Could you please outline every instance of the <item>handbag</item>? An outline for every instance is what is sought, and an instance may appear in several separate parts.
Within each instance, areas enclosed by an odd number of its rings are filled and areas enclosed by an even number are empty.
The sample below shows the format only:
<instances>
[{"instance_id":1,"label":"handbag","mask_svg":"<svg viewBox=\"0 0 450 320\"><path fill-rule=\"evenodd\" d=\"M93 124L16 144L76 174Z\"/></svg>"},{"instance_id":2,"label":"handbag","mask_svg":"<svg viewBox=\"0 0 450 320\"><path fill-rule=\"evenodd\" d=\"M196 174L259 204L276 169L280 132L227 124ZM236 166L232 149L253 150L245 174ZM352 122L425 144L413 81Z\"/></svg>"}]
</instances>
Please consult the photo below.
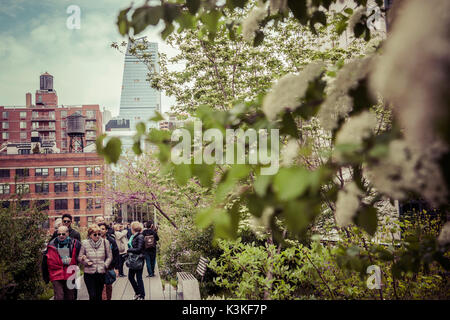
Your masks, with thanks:
<instances>
[{"instance_id":1,"label":"handbag","mask_svg":"<svg viewBox=\"0 0 450 320\"><path fill-rule=\"evenodd\" d=\"M128 257L126 261L126 265L129 269L134 270L139 270L143 269L144 263L144 256L141 254L132 253L128 253Z\"/></svg>"},{"instance_id":2,"label":"handbag","mask_svg":"<svg viewBox=\"0 0 450 320\"><path fill-rule=\"evenodd\" d=\"M115 282L116 280L116 274L114 270L107 270L105 274L105 284L109 285Z\"/></svg>"},{"instance_id":3,"label":"handbag","mask_svg":"<svg viewBox=\"0 0 450 320\"><path fill-rule=\"evenodd\" d=\"M106 270L105 274L105 278L104 281L106 285L109 285L115 282L116 280L116 274L114 270ZM107 252L106 247L105 241L102 243L104 243L105 253Z\"/></svg>"}]
</instances>

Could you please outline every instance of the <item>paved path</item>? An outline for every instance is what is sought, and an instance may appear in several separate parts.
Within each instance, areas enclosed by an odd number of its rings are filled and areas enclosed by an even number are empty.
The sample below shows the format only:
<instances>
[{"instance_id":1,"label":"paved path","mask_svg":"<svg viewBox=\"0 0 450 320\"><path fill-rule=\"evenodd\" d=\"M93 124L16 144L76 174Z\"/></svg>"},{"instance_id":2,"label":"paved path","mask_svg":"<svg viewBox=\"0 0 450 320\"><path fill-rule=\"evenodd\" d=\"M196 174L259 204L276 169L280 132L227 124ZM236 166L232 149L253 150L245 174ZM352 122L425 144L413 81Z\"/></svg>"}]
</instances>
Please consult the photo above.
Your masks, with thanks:
<instances>
[{"instance_id":1,"label":"paved path","mask_svg":"<svg viewBox=\"0 0 450 320\"><path fill-rule=\"evenodd\" d=\"M155 270L155 277L147 278L148 273L145 264L144 266L143 278L145 290L145 300L165 300L164 292L162 286L162 284L159 272L158 265L156 265ZM112 296L112 300L132 300L135 294L133 289L127 277L117 277L117 280L113 284ZM84 280L84 278L81 278L81 287L78 293L78 300L89 300L89 296L87 290ZM169 288L166 295L168 300L174 297L173 288ZM128 275L128 268L124 264L124 273ZM168 288L166 285L166 289Z\"/></svg>"}]
</instances>

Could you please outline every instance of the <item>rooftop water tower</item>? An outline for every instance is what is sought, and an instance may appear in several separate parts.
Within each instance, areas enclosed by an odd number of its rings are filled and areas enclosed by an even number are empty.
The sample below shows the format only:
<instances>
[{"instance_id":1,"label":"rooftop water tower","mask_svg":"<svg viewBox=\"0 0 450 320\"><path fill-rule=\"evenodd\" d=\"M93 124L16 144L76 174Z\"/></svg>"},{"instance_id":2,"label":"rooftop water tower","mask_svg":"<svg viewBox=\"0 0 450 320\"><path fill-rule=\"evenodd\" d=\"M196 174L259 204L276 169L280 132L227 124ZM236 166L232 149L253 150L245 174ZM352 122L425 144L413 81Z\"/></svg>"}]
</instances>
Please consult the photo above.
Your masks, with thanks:
<instances>
[{"instance_id":1,"label":"rooftop water tower","mask_svg":"<svg viewBox=\"0 0 450 320\"><path fill-rule=\"evenodd\" d=\"M79 113L77 112L67 117L67 134L70 138L69 148L69 152L82 153L84 148L85 124L85 118Z\"/></svg>"}]
</instances>

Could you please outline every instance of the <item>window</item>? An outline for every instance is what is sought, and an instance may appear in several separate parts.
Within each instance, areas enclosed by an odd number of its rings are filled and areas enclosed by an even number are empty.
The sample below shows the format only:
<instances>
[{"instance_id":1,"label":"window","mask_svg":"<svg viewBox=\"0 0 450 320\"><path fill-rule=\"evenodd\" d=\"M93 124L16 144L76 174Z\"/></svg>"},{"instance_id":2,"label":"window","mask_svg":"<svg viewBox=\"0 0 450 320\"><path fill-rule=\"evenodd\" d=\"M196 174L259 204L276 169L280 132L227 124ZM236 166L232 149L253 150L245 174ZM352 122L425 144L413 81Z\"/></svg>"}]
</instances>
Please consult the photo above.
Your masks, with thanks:
<instances>
[{"instance_id":1,"label":"window","mask_svg":"<svg viewBox=\"0 0 450 320\"><path fill-rule=\"evenodd\" d=\"M86 167L86 176L92 176L92 167Z\"/></svg>"},{"instance_id":2,"label":"window","mask_svg":"<svg viewBox=\"0 0 450 320\"><path fill-rule=\"evenodd\" d=\"M49 201L47 200L37 200L36 202L36 206L38 209L39 210L49 210Z\"/></svg>"},{"instance_id":3,"label":"window","mask_svg":"<svg viewBox=\"0 0 450 320\"><path fill-rule=\"evenodd\" d=\"M92 183L86 183L86 191L90 193L91 191L92 193Z\"/></svg>"},{"instance_id":4,"label":"window","mask_svg":"<svg viewBox=\"0 0 450 320\"><path fill-rule=\"evenodd\" d=\"M5 139L9 139L9 133L7 132L3 132L2 134L2 138Z\"/></svg>"},{"instance_id":5,"label":"window","mask_svg":"<svg viewBox=\"0 0 450 320\"><path fill-rule=\"evenodd\" d=\"M0 184L0 194L9 194L10 192L10 188L9 184Z\"/></svg>"},{"instance_id":6,"label":"window","mask_svg":"<svg viewBox=\"0 0 450 320\"><path fill-rule=\"evenodd\" d=\"M74 192L78 192L80 191L80 187L79 182L74 182L73 187Z\"/></svg>"},{"instance_id":7,"label":"window","mask_svg":"<svg viewBox=\"0 0 450 320\"><path fill-rule=\"evenodd\" d=\"M47 183L42 183L40 184L36 184L35 187L35 192L38 193L48 193L49 191L49 184Z\"/></svg>"},{"instance_id":8,"label":"window","mask_svg":"<svg viewBox=\"0 0 450 320\"><path fill-rule=\"evenodd\" d=\"M80 208L80 199L74 199L74 208L75 210L79 210Z\"/></svg>"},{"instance_id":9,"label":"window","mask_svg":"<svg viewBox=\"0 0 450 320\"><path fill-rule=\"evenodd\" d=\"M10 169L0 169L0 178L9 178L10 176Z\"/></svg>"},{"instance_id":10,"label":"window","mask_svg":"<svg viewBox=\"0 0 450 320\"><path fill-rule=\"evenodd\" d=\"M9 117L9 112L8 111L4 111L3 114L3 119L8 119Z\"/></svg>"},{"instance_id":11,"label":"window","mask_svg":"<svg viewBox=\"0 0 450 320\"><path fill-rule=\"evenodd\" d=\"M25 194L30 192L30 188L29 184L17 184L16 187L16 193L19 194Z\"/></svg>"},{"instance_id":12,"label":"window","mask_svg":"<svg viewBox=\"0 0 450 320\"><path fill-rule=\"evenodd\" d=\"M63 118L67 117L67 112L68 111L64 110L62 111L61 112L61 118Z\"/></svg>"},{"instance_id":13,"label":"window","mask_svg":"<svg viewBox=\"0 0 450 320\"><path fill-rule=\"evenodd\" d=\"M20 139L22 139L22 140L27 138L27 132L20 132Z\"/></svg>"},{"instance_id":14,"label":"window","mask_svg":"<svg viewBox=\"0 0 450 320\"><path fill-rule=\"evenodd\" d=\"M67 210L68 208L68 200L66 199L56 199L55 202L55 210Z\"/></svg>"},{"instance_id":15,"label":"window","mask_svg":"<svg viewBox=\"0 0 450 320\"><path fill-rule=\"evenodd\" d=\"M94 185L94 191L96 191L100 189L100 182L95 182Z\"/></svg>"},{"instance_id":16,"label":"window","mask_svg":"<svg viewBox=\"0 0 450 320\"><path fill-rule=\"evenodd\" d=\"M67 168L55 168L54 171L54 175L57 176L67 176Z\"/></svg>"},{"instance_id":17,"label":"window","mask_svg":"<svg viewBox=\"0 0 450 320\"><path fill-rule=\"evenodd\" d=\"M18 154L30 154L30 151L32 150L28 149L19 149L18 152Z\"/></svg>"},{"instance_id":18,"label":"window","mask_svg":"<svg viewBox=\"0 0 450 320\"><path fill-rule=\"evenodd\" d=\"M22 210L25 210L29 208L30 206L30 201L28 200L23 200L21 201L20 202L20 206Z\"/></svg>"},{"instance_id":19,"label":"window","mask_svg":"<svg viewBox=\"0 0 450 320\"><path fill-rule=\"evenodd\" d=\"M32 118L38 118L39 117L39 113L37 111L33 111L32 114Z\"/></svg>"},{"instance_id":20,"label":"window","mask_svg":"<svg viewBox=\"0 0 450 320\"><path fill-rule=\"evenodd\" d=\"M29 169L27 168L25 169L17 169L15 170L16 174L16 176L21 177L28 177L29 175Z\"/></svg>"},{"instance_id":21,"label":"window","mask_svg":"<svg viewBox=\"0 0 450 320\"><path fill-rule=\"evenodd\" d=\"M26 119L27 113L28 112L20 112L20 119Z\"/></svg>"},{"instance_id":22,"label":"window","mask_svg":"<svg viewBox=\"0 0 450 320\"><path fill-rule=\"evenodd\" d=\"M61 148L67 148L67 142L64 140L62 140L61 143Z\"/></svg>"},{"instance_id":23,"label":"window","mask_svg":"<svg viewBox=\"0 0 450 320\"><path fill-rule=\"evenodd\" d=\"M67 183L55 183L54 188L55 186L55 193L67 192L68 188L66 187L68 186Z\"/></svg>"},{"instance_id":24,"label":"window","mask_svg":"<svg viewBox=\"0 0 450 320\"><path fill-rule=\"evenodd\" d=\"M27 127L27 122L25 121L20 121L20 129L26 129Z\"/></svg>"},{"instance_id":25,"label":"window","mask_svg":"<svg viewBox=\"0 0 450 320\"><path fill-rule=\"evenodd\" d=\"M36 168L35 171L35 176L48 176L48 170L50 169L46 168Z\"/></svg>"},{"instance_id":26,"label":"window","mask_svg":"<svg viewBox=\"0 0 450 320\"><path fill-rule=\"evenodd\" d=\"M92 210L93 208L93 199L87 199L87 210Z\"/></svg>"},{"instance_id":27,"label":"window","mask_svg":"<svg viewBox=\"0 0 450 320\"><path fill-rule=\"evenodd\" d=\"M93 222L93 217L92 216L88 216L87 221L88 221L88 225L92 224Z\"/></svg>"},{"instance_id":28,"label":"window","mask_svg":"<svg viewBox=\"0 0 450 320\"><path fill-rule=\"evenodd\" d=\"M97 167L97 166L93 169L95 169L95 175L101 175L101 167Z\"/></svg>"},{"instance_id":29,"label":"window","mask_svg":"<svg viewBox=\"0 0 450 320\"><path fill-rule=\"evenodd\" d=\"M9 122L3 122L2 124L2 128L5 129L9 129Z\"/></svg>"},{"instance_id":30,"label":"window","mask_svg":"<svg viewBox=\"0 0 450 320\"><path fill-rule=\"evenodd\" d=\"M78 177L79 175L79 168L78 167L74 167L73 170L73 175L74 177Z\"/></svg>"},{"instance_id":31,"label":"window","mask_svg":"<svg viewBox=\"0 0 450 320\"><path fill-rule=\"evenodd\" d=\"M95 202L95 208L97 209L101 208L101 199L96 199Z\"/></svg>"},{"instance_id":32,"label":"window","mask_svg":"<svg viewBox=\"0 0 450 320\"><path fill-rule=\"evenodd\" d=\"M93 110L87 110L86 113L87 118L95 118L95 111Z\"/></svg>"}]
</instances>

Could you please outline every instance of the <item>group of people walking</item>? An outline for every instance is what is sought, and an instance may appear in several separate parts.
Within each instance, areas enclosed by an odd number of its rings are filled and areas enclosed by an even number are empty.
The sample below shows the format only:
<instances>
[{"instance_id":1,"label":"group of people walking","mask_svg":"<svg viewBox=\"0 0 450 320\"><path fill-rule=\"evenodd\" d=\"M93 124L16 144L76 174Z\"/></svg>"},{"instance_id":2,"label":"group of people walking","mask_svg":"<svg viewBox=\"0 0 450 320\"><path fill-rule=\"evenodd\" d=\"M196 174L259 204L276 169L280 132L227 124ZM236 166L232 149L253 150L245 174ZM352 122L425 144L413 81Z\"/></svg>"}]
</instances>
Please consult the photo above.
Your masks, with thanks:
<instances>
[{"instance_id":1,"label":"group of people walking","mask_svg":"<svg viewBox=\"0 0 450 320\"><path fill-rule=\"evenodd\" d=\"M89 300L111 300L112 292L112 284L117 277L125 277L123 264L127 261L128 271L128 278L135 292L134 300L145 300L145 292L143 278L144 260L146 264L149 278L153 276L156 262L156 244L159 239L157 231L152 221L147 222L144 228L140 222L135 221L130 224L115 224L113 228L106 224L103 217L97 217L94 224L89 226L86 239L82 241L79 233L71 227L72 219L71 214L64 214L60 225L56 229L48 244L44 254L42 265L43 279L47 282L52 281L55 300L77 300L77 291L75 282L79 264L84 268L84 280L89 296Z\"/></svg>"}]
</instances>

